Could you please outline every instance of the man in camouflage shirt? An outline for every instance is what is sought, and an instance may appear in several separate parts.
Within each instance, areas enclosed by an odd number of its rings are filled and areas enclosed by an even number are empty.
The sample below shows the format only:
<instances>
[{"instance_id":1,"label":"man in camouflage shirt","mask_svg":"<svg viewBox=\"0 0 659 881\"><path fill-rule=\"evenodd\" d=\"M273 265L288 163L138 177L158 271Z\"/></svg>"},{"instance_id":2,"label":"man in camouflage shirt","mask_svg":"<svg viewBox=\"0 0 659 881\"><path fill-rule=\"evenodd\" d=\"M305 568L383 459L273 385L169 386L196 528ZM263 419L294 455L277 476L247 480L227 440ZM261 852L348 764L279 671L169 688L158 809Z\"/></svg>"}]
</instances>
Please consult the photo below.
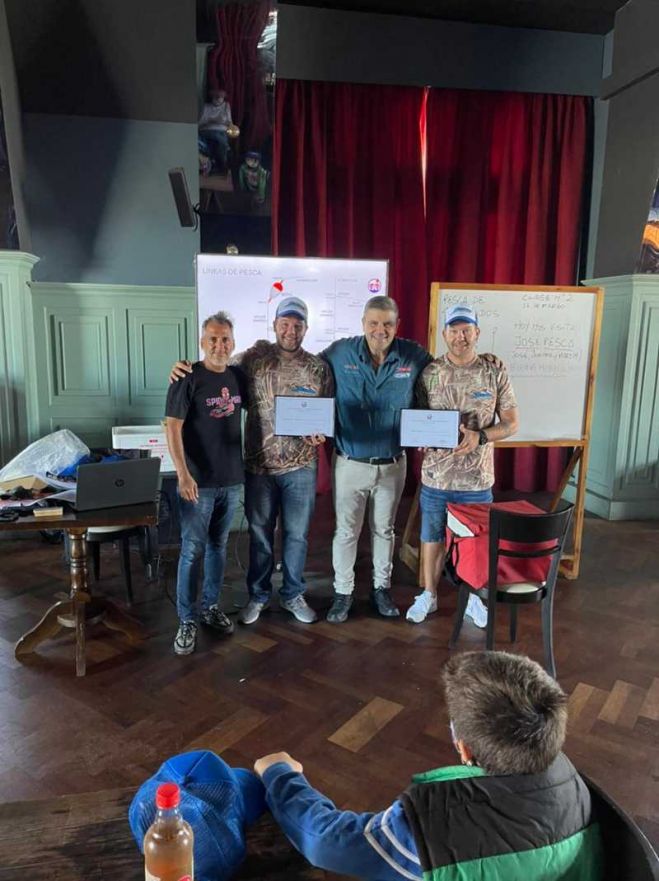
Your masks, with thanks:
<instances>
[{"instance_id":1,"label":"man in camouflage shirt","mask_svg":"<svg viewBox=\"0 0 659 881\"><path fill-rule=\"evenodd\" d=\"M318 617L304 599L305 581L303 575L306 560L308 531L315 504L317 460L317 446L324 441L323 437L277 437L274 432L275 399L276 395L333 397L333 382L330 369L324 361L301 348L307 328L307 306L300 298L286 297L278 304L274 322L275 344L262 339L232 360L247 376L249 400L245 430L245 512L249 529L248 604L240 611L239 620L244 624L253 624L269 603L272 592L271 579L275 564L274 537L277 516L281 517L283 582L279 597L280 605L302 623L312 623ZM177 362L170 376L172 380L183 376L192 369L188 362Z\"/></svg>"},{"instance_id":2,"label":"man in camouflage shirt","mask_svg":"<svg viewBox=\"0 0 659 881\"><path fill-rule=\"evenodd\" d=\"M280 605L304 623L312 623L317 616L304 599L305 582L303 572L306 559L308 531L315 504L317 460L317 446L324 438L276 436L274 432L275 398L279 395L332 397L333 383L330 370L324 361L300 348L307 329L307 306L297 297L287 297L278 304L274 325L276 342L260 341L240 355L237 361L247 376L250 393L245 435L245 509L250 535L247 581L249 601L238 617L243 624L253 624L269 602L272 591L271 578L274 566L274 534L277 515L281 516L282 540L283 583L280 593Z\"/></svg>"},{"instance_id":3,"label":"man in camouflage shirt","mask_svg":"<svg viewBox=\"0 0 659 881\"><path fill-rule=\"evenodd\" d=\"M443 332L448 351L425 368L417 383L417 406L430 409L459 411L461 439L456 449L428 449L424 451L420 500L422 577L425 588L408 610L407 619L418 624L437 609L437 587L443 569L445 554L446 507L448 503L491 503L494 478L494 442L513 435L518 427L517 403L505 366L494 354L477 354L475 348L480 333L476 312L465 304L448 307ZM472 594L466 613L480 626L486 626L486 612L479 599Z\"/></svg>"}]
</instances>

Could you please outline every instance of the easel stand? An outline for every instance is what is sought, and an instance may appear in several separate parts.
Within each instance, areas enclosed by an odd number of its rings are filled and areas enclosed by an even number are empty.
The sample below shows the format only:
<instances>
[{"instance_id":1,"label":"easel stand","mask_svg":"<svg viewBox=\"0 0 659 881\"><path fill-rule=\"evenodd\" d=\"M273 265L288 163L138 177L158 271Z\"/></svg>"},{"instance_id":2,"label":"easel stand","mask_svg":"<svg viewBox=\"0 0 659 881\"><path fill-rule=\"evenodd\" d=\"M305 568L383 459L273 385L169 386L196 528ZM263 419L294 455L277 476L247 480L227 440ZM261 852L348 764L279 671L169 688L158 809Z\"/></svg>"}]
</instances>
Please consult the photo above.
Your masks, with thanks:
<instances>
[{"instance_id":1,"label":"easel stand","mask_svg":"<svg viewBox=\"0 0 659 881\"><path fill-rule=\"evenodd\" d=\"M586 293L595 295L590 354L586 379L581 437L538 440L517 440L503 441L494 445L501 448L530 447L552 448L557 447L572 448L572 453L550 504L550 511L555 510L567 485L578 466L572 533L571 549L562 556L559 572L566 578L573 580L579 576L585 508L586 481L598 354L603 312L603 292L602 288L498 285L443 284L432 282L429 322L429 350L436 356L441 354L439 330L441 326L441 293L449 290L455 299L456 294L466 302L473 302L477 310L487 311L489 295L516 294L520 292L548 295L578 295ZM418 535L417 521L419 514L419 487L416 492L404 531L398 558L411 569L420 573L420 543L412 544ZM506 362L505 353L493 352L503 357ZM512 374L513 387L516 380Z\"/></svg>"}]
</instances>

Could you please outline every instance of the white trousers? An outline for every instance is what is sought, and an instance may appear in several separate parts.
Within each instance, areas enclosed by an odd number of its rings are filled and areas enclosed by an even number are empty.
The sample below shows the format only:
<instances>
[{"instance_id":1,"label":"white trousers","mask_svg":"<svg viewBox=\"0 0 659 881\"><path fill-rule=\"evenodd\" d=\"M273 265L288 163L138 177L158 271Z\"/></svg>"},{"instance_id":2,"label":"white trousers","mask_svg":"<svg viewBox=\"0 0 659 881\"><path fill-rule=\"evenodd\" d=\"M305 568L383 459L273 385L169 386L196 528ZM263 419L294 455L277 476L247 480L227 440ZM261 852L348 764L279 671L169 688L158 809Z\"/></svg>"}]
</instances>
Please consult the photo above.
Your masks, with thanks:
<instances>
[{"instance_id":1,"label":"white trousers","mask_svg":"<svg viewBox=\"0 0 659 881\"><path fill-rule=\"evenodd\" d=\"M369 509L369 525L372 539L373 587L388 589L391 584L395 538L394 526L396 514L404 486L406 474L406 458L404 454L396 463L377 465L357 462L337 455L334 462L333 475L333 491L336 525L332 551L334 574L334 588L337 593L350 594L354 591L355 577L354 568L357 552L358 540L361 532L367 505Z\"/></svg>"}]
</instances>

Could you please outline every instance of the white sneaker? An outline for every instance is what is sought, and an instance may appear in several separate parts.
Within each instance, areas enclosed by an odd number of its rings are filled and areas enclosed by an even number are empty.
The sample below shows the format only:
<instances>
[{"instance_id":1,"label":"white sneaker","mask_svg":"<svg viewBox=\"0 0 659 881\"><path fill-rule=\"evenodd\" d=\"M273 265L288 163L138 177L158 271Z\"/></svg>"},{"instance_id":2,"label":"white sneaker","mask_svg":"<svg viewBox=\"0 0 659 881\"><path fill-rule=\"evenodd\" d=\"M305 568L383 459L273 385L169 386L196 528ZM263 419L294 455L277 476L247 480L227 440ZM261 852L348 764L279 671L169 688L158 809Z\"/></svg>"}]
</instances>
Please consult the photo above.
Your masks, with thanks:
<instances>
[{"instance_id":1,"label":"white sneaker","mask_svg":"<svg viewBox=\"0 0 659 881\"><path fill-rule=\"evenodd\" d=\"M421 594L417 595L413 604L407 611L406 615L406 619L414 623L422 623L428 615L437 611L437 599L436 595L425 589Z\"/></svg>"},{"instance_id":2,"label":"white sneaker","mask_svg":"<svg viewBox=\"0 0 659 881\"><path fill-rule=\"evenodd\" d=\"M488 615L487 608L477 595L471 592L465 612L465 617L471 618L474 624L478 627L482 629L486 628Z\"/></svg>"},{"instance_id":3,"label":"white sneaker","mask_svg":"<svg viewBox=\"0 0 659 881\"><path fill-rule=\"evenodd\" d=\"M264 603L251 599L250 599L245 607L240 612L238 616L240 623L248 625L256 622L260 616L261 612L268 606L268 602Z\"/></svg>"}]
</instances>

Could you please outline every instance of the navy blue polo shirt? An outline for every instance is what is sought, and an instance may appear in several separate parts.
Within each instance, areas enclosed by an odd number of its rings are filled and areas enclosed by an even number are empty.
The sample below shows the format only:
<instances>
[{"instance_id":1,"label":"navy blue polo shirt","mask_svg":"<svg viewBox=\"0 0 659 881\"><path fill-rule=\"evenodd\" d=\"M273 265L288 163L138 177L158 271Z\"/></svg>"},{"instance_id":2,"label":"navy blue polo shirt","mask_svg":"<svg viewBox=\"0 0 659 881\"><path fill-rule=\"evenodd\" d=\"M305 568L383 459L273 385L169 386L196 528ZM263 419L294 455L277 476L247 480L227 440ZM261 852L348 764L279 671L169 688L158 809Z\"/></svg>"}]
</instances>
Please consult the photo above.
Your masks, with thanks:
<instances>
[{"instance_id":1,"label":"navy blue polo shirt","mask_svg":"<svg viewBox=\"0 0 659 881\"><path fill-rule=\"evenodd\" d=\"M383 364L375 371L365 339L359 336L337 340L320 354L330 365L335 379L336 409L335 444L338 451L351 458L389 458L400 454L400 409L414 407L414 391L417 378L422 371L433 359L423 347L413 341L395 338Z\"/></svg>"}]
</instances>

